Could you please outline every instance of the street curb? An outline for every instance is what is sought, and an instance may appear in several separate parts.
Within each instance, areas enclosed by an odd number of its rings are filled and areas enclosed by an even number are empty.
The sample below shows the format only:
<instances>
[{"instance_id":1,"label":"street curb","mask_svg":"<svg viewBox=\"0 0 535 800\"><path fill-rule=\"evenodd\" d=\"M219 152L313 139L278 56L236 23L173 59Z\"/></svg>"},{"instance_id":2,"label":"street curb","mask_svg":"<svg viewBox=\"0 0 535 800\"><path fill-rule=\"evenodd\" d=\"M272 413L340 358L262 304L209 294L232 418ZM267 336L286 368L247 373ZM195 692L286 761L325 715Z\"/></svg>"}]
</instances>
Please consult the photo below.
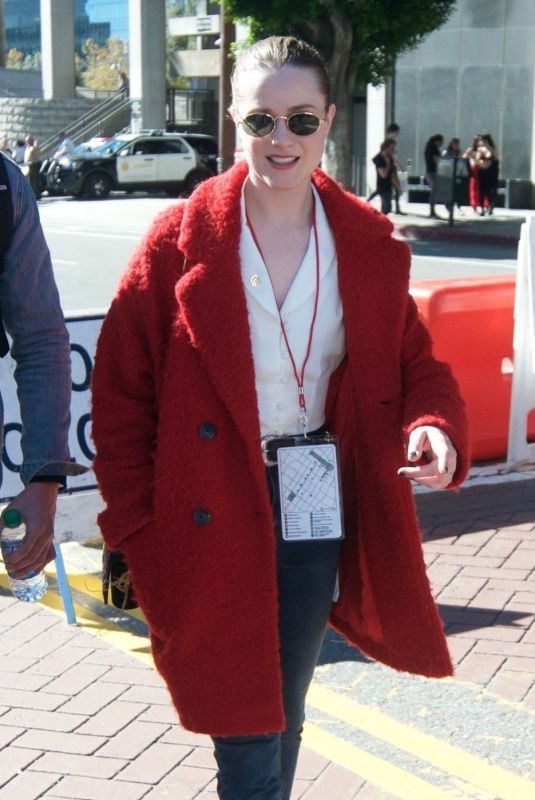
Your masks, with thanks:
<instances>
[{"instance_id":1,"label":"street curb","mask_svg":"<svg viewBox=\"0 0 535 800\"><path fill-rule=\"evenodd\" d=\"M477 232L473 230L469 230L447 226L446 222L443 226L396 225L395 230L398 236L409 242L421 240L434 241L440 240L445 241L450 241L450 240L511 246L518 243L519 239L519 234L510 233L505 234Z\"/></svg>"}]
</instances>

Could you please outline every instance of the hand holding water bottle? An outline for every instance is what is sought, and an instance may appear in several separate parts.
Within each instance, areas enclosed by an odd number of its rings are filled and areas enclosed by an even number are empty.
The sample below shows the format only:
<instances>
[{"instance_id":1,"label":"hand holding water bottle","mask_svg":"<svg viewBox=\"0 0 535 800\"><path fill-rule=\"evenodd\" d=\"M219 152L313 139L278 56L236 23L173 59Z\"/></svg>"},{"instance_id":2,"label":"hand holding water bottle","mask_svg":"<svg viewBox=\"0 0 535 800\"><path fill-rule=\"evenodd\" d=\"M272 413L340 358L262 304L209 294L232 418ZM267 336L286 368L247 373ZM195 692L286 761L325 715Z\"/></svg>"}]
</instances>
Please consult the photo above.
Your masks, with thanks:
<instances>
[{"instance_id":1,"label":"hand holding water bottle","mask_svg":"<svg viewBox=\"0 0 535 800\"><path fill-rule=\"evenodd\" d=\"M3 516L0 520L0 532L2 532L2 554L11 580L20 580L25 578L31 573L40 573L45 565L56 558L53 543L53 527L57 495L59 487L56 483L37 483L31 483L15 498L5 510L14 509L19 512L26 529L9 542L3 535L3 531L6 527Z\"/></svg>"}]
</instances>

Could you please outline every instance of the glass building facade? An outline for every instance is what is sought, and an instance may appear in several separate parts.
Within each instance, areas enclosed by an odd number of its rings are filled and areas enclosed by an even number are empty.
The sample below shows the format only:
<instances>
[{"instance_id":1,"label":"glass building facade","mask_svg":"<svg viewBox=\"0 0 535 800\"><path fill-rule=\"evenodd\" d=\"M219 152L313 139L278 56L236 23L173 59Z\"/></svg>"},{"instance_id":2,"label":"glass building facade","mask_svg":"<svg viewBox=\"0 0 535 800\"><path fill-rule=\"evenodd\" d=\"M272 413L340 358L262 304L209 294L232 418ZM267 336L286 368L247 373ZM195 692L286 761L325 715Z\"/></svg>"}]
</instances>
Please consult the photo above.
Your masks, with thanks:
<instances>
[{"instance_id":1,"label":"glass building facade","mask_svg":"<svg viewBox=\"0 0 535 800\"><path fill-rule=\"evenodd\" d=\"M128 0L75 0L75 42L77 51L86 39L91 39L101 46L111 37L128 40ZM5 0L5 21L7 50L14 48L26 55L41 51L40 28L40 0Z\"/></svg>"}]
</instances>

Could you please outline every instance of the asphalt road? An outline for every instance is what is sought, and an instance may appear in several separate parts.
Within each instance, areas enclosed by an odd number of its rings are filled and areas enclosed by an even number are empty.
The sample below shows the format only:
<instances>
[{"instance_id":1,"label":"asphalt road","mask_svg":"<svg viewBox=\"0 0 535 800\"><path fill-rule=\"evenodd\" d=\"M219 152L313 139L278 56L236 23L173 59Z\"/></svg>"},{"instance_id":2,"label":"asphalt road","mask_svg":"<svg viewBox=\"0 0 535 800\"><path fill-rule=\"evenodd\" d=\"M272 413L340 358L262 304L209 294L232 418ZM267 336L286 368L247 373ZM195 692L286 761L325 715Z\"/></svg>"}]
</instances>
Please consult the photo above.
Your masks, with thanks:
<instances>
[{"instance_id":1,"label":"asphalt road","mask_svg":"<svg viewBox=\"0 0 535 800\"><path fill-rule=\"evenodd\" d=\"M121 273L139 241L155 216L176 201L163 196L119 195L101 201L90 201L67 198L46 198L40 202L41 220L51 252L63 306L66 313L107 308L113 296ZM412 275L415 280L510 274L516 270L516 246L499 246L479 242L439 241L412 241L413 261Z\"/></svg>"},{"instance_id":2,"label":"asphalt road","mask_svg":"<svg viewBox=\"0 0 535 800\"><path fill-rule=\"evenodd\" d=\"M175 201L165 196L120 196L101 201L87 201L68 198L52 198L41 201L40 206L41 221L50 250L63 307L66 313L107 308L113 296L120 276L134 250L154 218L162 211Z\"/></svg>"}]
</instances>

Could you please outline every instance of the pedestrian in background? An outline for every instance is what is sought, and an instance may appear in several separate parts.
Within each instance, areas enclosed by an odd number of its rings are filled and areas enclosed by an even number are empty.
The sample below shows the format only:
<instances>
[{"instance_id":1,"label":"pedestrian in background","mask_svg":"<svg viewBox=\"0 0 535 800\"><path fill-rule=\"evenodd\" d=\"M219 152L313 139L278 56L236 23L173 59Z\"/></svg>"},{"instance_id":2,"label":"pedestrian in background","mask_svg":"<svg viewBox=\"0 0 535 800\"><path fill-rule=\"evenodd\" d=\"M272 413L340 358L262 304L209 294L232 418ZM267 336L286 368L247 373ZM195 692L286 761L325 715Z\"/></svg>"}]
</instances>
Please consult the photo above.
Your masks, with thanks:
<instances>
[{"instance_id":1,"label":"pedestrian in background","mask_svg":"<svg viewBox=\"0 0 535 800\"><path fill-rule=\"evenodd\" d=\"M72 140L65 131L61 131L58 135L58 145L53 155L53 159L58 160L63 157L72 155L74 151L74 144Z\"/></svg>"},{"instance_id":2,"label":"pedestrian in background","mask_svg":"<svg viewBox=\"0 0 535 800\"><path fill-rule=\"evenodd\" d=\"M462 157L460 142L459 138L453 137L449 142L445 149L443 150L441 156L448 158L455 158Z\"/></svg>"},{"instance_id":3,"label":"pedestrian in background","mask_svg":"<svg viewBox=\"0 0 535 800\"><path fill-rule=\"evenodd\" d=\"M435 134L429 138L426 144L424 152L426 171L426 181L430 188L429 199L430 212L429 216L433 218L438 218L435 208L436 177L438 162L440 157L440 153L444 140L443 134Z\"/></svg>"},{"instance_id":4,"label":"pedestrian in background","mask_svg":"<svg viewBox=\"0 0 535 800\"><path fill-rule=\"evenodd\" d=\"M27 532L24 544L5 559L7 569L17 577L23 577L32 571L38 572L55 557L53 542L54 519L58 490L65 485L66 475L84 473L86 468L73 464L69 456L68 435L70 418L71 372L69 339L54 278L50 256L40 223L38 209L28 182L11 160L0 154L4 176L0 190L9 194L2 195L0 221L3 261L0 289L1 322L0 332L0 354L5 355L9 348L3 329L11 336L11 354L16 363L15 376L23 431L21 439L22 459L20 476L25 488L8 504L20 512ZM12 218L12 226L8 227L8 218ZM3 422L0 418L0 439Z\"/></svg>"},{"instance_id":5,"label":"pedestrian in background","mask_svg":"<svg viewBox=\"0 0 535 800\"><path fill-rule=\"evenodd\" d=\"M480 212L482 216L486 214L492 215L495 206L498 186L499 168L499 160L496 146L491 135L487 133L480 137L479 144L476 155L476 160L479 170L479 187L481 211Z\"/></svg>"},{"instance_id":6,"label":"pedestrian in background","mask_svg":"<svg viewBox=\"0 0 535 800\"><path fill-rule=\"evenodd\" d=\"M40 181L40 170L42 162L39 144L30 134L26 138L26 146L25 150L24 163L27 169L27 176L31 187L37 200L41 198Z\"/></svg>"},{"instance_id":7,"label":"pedestrian in background","mask_svg":"<svg viewBox=\"0 0 535 800\"><path fill-rule=\"evenodd\" d=\"M12 150L12 157L15 162L21 167L24 165L24 161L26 146L25 140L20 138L16 140L16 141L14 146Z\"/></svg>"},{"instance_id":8,"label":"pedestrian in background","mask_svg":"<svg viewBox=\"0 0 535 800\"><path fill-rule=\"evenodd\" d=\"M373 193L381 198L381 212L387 216L391 211L391 206L393 182L393 175L395 171L394 159L395 141L392 139L386 139L381 145L379 153L372 159L376 169L376 191Z\"/></svg>"},{"instance_id":9,"label":"pedestrian in background","mask_svg":"<svg viewBox=\"0 0 535 800\"><path fill-rule=\"evenodd\" d=\"M395 204L395 213L402 215L406 213L400 210L400 197L402 193L398 172L402 169L395 155L395 148L394 146L393 157L393 168L391 172L391 196L393 192ZM396 147L397 145L397 140L400 130L400 126L395 122L387 125L385 140L393 140ZM367 202L371 202L375 197L380 195L377 185L376 188L367 199ZM373 160L374 164L376 156Z\"/></svg>"},{"instance_id":10,"label":"pedestrian in background","mask_svg":"<svg viewBox=\"0 0 535 800\"><path fill-rule=\"evenodd\" d=\"M7 136L2 138L0 141L0 152L10 158L12 158L12 152L10 147L9 146L9 140Z\"/></svg>"},{"instance_id":11,"label":"pedestrian in background","mask_svg":"<svg viewBox=\"0 0 535 800\"><path fill-rule=\"evenodd\" d=\"M480 195L479 178L480 166L478 158L478 152L481 141L481 137L478 133L473 139L471 144L464 152L463 157L468 165L470 174L469 181L469 203L473 211L477 213L484 211Z\"/></svg>"},{"instance_id":12,"label":"pedestrian in background","mask_svg":"<svg viewBox=\"0 0 535 800\"><path fill-rule=\"evenodd\" d=\"M453 137L448 144L443 150L441 154L443 158L460 159L464 159L461 151L460 140L458 137ZM467 172L467 166L464 164L459 165L456 161L455 170L456 170L455 174L466 176ZM455 184L454 194L456 198L455 204L462 215L462 205L458 198L458 191ZM446 202L446 208L451 212L451 205Z\"/></svg>"},{"instance_id":13,"label":"pedestrian in background","mask_svg":"<svg viewBox=\"0 0 535 800\"><path fill-rule=\"evenodd\" d=\"M432 676L452 674L451 662L425 570L409 478L436 489L457 486L468 469L465 411L449 367L432 358L430 339L409 292L410 250L392 237L393 224L317 169L335 113L325 66L313 47L292 37L275 36L241 51L233 73L231 115L240 133L245 158L220 176L203 182L189 199L170 208L156 220L123 276L99 337L93 379L93 434L96 447L95 469L106 506L98 518L106 545L125 554L137 598L149 622L155 663L167 682L183 726L212 736L218 768L217 789L220 800L289 800L304 722L304 703L328 621L362 651L397 668ZM343 538L334 452L338 449L345 525ZM288 461L306 469L293 480L284 469Z\"/></svg>"},{"instance_id":14,"label":"pedestrian in background","mask_svg":"<svg viewBox=\"0 0 535 800\"><path fill-rule=\"evenodd\" d=\"M392 174L392 187L395 209L395 213L401 215L405 214L400 207L400 199L402 192L399 174L402 168L396 157L396 149L398 142L398 138L400 131L400 126L394 122L387 126L386 133L386 138L394 139L395 145L393 157L394 161L394 168Z\"/></svg>"}]
</instances>

